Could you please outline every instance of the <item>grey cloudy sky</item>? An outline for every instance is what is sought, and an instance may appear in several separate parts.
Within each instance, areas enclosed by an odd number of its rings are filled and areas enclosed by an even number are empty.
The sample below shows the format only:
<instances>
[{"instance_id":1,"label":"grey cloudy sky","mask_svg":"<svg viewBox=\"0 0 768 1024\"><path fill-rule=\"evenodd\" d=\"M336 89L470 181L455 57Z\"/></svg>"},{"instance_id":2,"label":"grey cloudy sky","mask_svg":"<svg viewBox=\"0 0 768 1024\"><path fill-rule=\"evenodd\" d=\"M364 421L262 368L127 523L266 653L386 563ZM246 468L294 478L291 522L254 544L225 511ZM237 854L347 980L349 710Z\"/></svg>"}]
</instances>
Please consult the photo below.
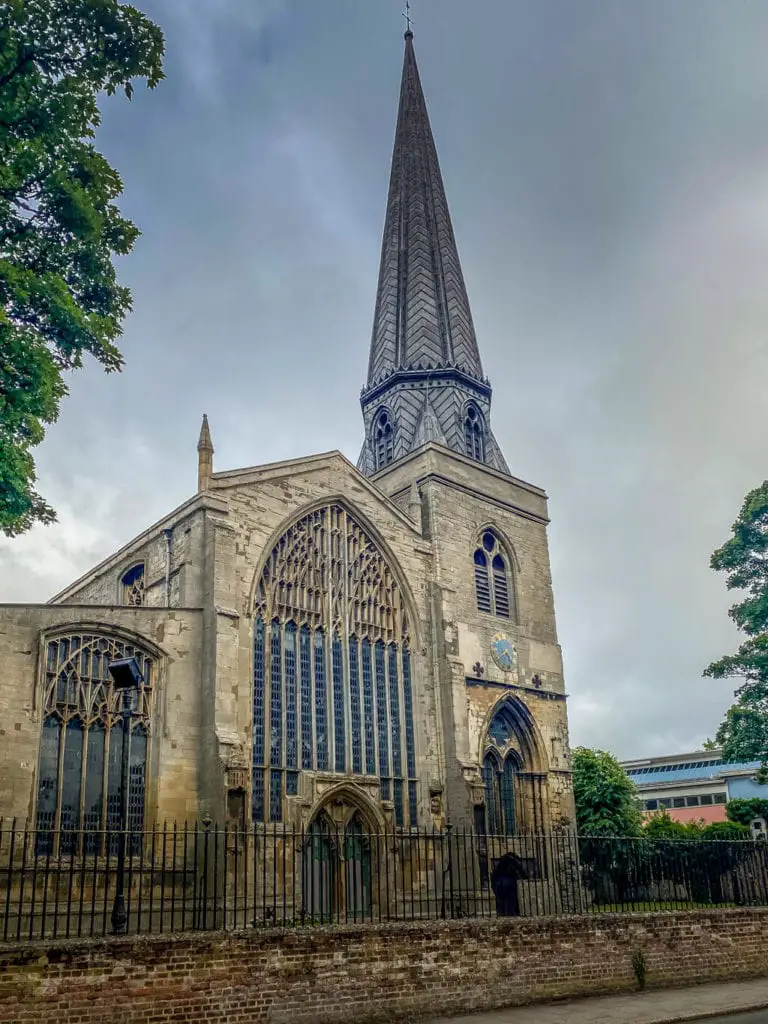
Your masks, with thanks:
<instances>
[{"instance_id":1,"label":"grey cloudy sky","mask_svg":"<svg viewBox=\"0 0 768 1024\"><path fill-rule=\"evenodd\" d=\"M730 685L700 679L703 666L736 645L723 581L707 567L711 551L725 540L745 493L767 477L765 382L768 376L768 4L736 0L414 0L415 42L486 371L494 384L494 430L514 474L547 488L551 501L550 542L560 640L564 648L572 740L635 756L693 748L714 731L730 698ZM108 377L92 366L72 379L71 396L38 455L41 489L59 510L60 524L0 544L0 600L42 601L194 492L200 415L209 412L219 470L339 448L354 461L362 441L358 396L365 374L402 56L400 0L135 0L166 30L168 80L154 92L107 102L99 145L125 178L123 209L144 231L121 271L136 306L124 334L125 372Z\"/></svg>"}]
</instances>

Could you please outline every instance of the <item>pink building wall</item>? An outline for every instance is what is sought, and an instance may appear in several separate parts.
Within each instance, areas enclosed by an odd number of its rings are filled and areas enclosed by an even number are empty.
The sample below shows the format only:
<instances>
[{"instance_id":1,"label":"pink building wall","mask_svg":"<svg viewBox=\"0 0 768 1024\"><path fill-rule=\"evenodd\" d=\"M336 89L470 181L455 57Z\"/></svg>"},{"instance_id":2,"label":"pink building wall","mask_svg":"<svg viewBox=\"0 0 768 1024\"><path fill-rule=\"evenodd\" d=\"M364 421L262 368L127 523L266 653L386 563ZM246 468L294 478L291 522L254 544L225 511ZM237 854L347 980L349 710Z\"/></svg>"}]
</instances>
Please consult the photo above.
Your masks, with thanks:
<instances>
[{"instance_id":1,"label":"pink building wall","mask_svg":"<svg viewBox=\"0 0 768 1024\"><path fill-rule=\"evenodd\" d=\"M667 808L667 814L674 820L685 823L703 820L705 824L723 821L727 820L724 804L678 808ZM644 815L648 818L659 812L649 811Z\"/></svg>"}]
</instances>

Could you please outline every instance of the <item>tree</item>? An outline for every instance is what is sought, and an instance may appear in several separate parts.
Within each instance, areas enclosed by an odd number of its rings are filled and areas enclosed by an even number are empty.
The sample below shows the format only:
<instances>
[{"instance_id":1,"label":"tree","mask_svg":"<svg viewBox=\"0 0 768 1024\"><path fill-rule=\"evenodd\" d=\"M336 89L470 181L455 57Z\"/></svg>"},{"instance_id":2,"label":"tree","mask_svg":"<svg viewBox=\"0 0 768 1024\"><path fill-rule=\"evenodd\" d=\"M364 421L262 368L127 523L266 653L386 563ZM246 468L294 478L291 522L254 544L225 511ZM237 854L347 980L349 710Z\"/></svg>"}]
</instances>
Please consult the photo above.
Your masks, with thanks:
<instances>
[{"instance_id":1,"label":"tree","mask_svg":"<svg viewBox=\"0 0 768 1024\"><path fill-rule=\"evenodd\" d=\"M746 638L735 654L727 655L711 664L703 674L716 679L739 677L744 681L735 692L736 702L729 710L716 735L717 743L722 746L725 759L736 761L762 760L761 782L768 778L768 480L747 495L737 519L732 528L732 536L711 556L711 567L726 574L726 588L746 591L747 597L731 606L729 615Z\"/></svg>"},{"instance_id":2,"label":"tree","mask_svg":"<svg viewBox=\"0 0 768 1024\"><path fill-rule=\"evenodd\" d=\"M161 81L164 45L161 30L135 8L115 0L0 0L0 347L0 530L11 536L20 533L36 522L52 522L56 514L34 488L36 477L32 449L43 440L45 426L54 422L67 389L63 373L81 366L88 353L108 371L120 370L123 360L115 344L132 300L129 291L117 283L112 257L130 252L139 232L131 222L121 217L115 201L122 191L122 179L90 142L100 122L98 96L122 90L130 100L134 79L145 79L149 88Z\"/></svg>"},{"instance_id":3,"label":"tree","mask_svg":"<svg viewBox=\"0 0 768 1024\"><path fill-rule=\"evenodd\" d=\"M701 828L701 838L707 840L732 841L738 841L749 840L752 838L750 829L745 825L731 820L708 823Z\"/></svg>"},{"instance_id":4,"label":"tree","mask_svg":"<svg viewBox=\"0 0 768 1024\"><path fill-rule=\"evenodd\" d=\"M617 760L607 752L580 747L573 751L572 766L578 835L586 837L637 837L641 834L642 818L636 787Z\"/></svg>"},{"instance_id":5,"label":"tree","mask_svg":"<svg viewBox=\"0 0 768 1024\"><path fill-rule=\"evenodd\" d=\"M729 801L726 805L726 814L729 821L748 828L754 819L761 818L768 822L768 799L756 798L736 798Z\"/></svg>"},{"instance_id":6,"label":"tree","mask_svg":"<svg viewBox=\"0 0 768 1024\"><path fill-rule=\"evenodd\" d=\"M650 839L667 840L696 840L702 838L702 824L698 821L682 822L671 817L665 807L651 816L645 823L643 829L644 836Z\"/></svg>"}]
</instances>

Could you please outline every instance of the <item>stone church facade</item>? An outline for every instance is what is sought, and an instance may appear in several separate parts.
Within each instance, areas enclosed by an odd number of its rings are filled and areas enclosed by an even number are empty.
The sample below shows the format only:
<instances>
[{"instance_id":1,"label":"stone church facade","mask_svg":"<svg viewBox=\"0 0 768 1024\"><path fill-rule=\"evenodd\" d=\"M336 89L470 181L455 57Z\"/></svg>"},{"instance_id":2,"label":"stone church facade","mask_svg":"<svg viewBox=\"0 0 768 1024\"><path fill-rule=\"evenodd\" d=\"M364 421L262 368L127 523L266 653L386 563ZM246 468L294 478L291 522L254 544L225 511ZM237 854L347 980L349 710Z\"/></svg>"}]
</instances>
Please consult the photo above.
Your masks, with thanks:
<instances>
[{"instance_id":1,"label":"stone church facade","mask_svg":"<svg viewBox=\"0 0 768 1024\"><path fill-rule=\"evenodd\" d=\"M405 55L368 374L361 399L366 438L356 467L337 451L247 469L215 471L210 430L205 418L198 443L198 492L43 606L0 606L0 815L58 831L112 827L119 812L121 721L109 661L133 656L142 674L130 719L129 824L200 819L309 827L321 820L371 831L453 825L502 835L572 826L574 819L562 661L556 633L547 539L548 511L545 492L512 476L490 428L491 388L482 367L410 32Z\"/></svg>"}]
</instances>

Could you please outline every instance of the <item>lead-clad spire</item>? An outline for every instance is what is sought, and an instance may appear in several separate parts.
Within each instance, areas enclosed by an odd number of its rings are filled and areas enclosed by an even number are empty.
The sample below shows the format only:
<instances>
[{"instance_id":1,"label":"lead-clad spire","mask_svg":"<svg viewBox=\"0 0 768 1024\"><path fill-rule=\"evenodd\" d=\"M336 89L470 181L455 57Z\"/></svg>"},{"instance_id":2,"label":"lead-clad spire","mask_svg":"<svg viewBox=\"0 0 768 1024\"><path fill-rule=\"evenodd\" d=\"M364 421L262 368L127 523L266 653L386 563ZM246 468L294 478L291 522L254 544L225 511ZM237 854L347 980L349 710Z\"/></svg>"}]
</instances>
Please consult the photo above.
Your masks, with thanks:
<instances>
[{"instance_id":1,"label":"lead-clad spire","mask_svg":"<svg viewBox=\"0 0 768 1024\"><path fill-rule=\"evenodd\" d=\"M489 426L491 388L484 375L437 155L413 47L413 32L405 32L405 52L367 379L362 399L367 438L358 464L364 473L374 473L429 440L438 442L497 468L508 471Z\"/></svg>"},{"instance_id":2,"label":"lead-clad spire","mask_svg":"<svg viewBox=\"0 0 768 1024\"><path fill-rule=\"evenodd\" d=\"M383 241L368 374L369 387L397 368L454 366L479 379L484 377L436 150L415 57L412 31L405 34L405 53Z\"/></svg>"}]
</instances>

